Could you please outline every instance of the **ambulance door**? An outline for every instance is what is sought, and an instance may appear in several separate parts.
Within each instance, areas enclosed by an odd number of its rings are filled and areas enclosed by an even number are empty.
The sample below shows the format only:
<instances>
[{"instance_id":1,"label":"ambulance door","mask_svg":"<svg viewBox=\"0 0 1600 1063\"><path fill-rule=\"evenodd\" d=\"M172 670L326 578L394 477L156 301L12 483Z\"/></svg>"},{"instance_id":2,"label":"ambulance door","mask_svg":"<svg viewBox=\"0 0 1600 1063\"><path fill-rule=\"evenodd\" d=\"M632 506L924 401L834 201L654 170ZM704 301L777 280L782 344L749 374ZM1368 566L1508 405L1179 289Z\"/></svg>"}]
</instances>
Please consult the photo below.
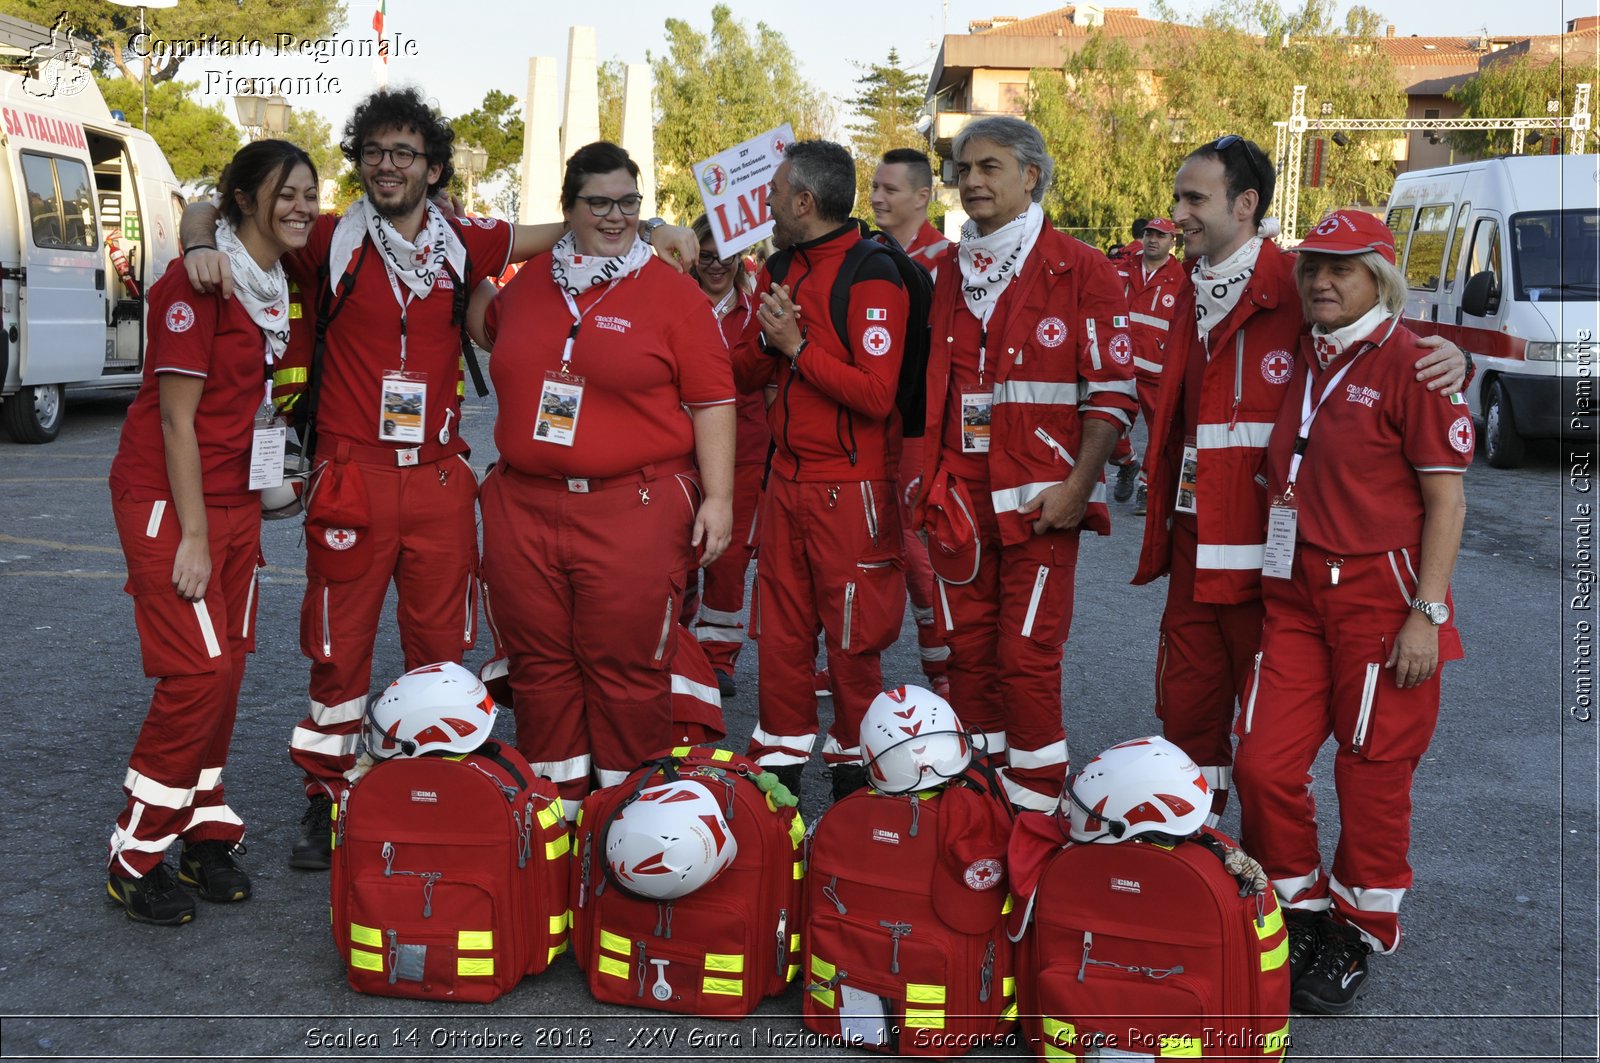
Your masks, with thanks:
<instances>
[{"instance_id":1,"label":"ambulance door","mask_svg":"<svg viewBox=\"0 0 1600 1063\"><path fill-rule=\"evenodd\" d=\"M25 149L17 152L21 181L16 183L23 223L21 258L24 270L19 311L21 384L25 386L60 385L97 380L101 375L107 352L105 280L92 177L86 160L69 156Z\"/></svg>"}]
</instances>

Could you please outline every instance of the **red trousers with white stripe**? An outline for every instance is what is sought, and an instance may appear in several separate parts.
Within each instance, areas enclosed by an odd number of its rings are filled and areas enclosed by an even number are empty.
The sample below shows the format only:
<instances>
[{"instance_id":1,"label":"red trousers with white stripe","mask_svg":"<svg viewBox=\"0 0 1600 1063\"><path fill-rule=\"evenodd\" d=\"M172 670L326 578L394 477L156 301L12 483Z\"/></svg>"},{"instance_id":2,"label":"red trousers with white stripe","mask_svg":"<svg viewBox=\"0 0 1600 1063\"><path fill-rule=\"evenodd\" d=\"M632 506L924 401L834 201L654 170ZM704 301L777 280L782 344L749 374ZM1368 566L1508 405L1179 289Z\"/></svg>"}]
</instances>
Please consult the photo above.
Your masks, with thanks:
<instances>
[{"instance_id":1,"label":"red trousers with white stripe","mask_svg":"<svg viewBox=\"0 0 1600 1063\"><path fill-rule=\"evenodd\" d=\"M508 658L519 750L538 773L554 779L564 801L576 802L589 792L591 771L602 786L615 784L649 755L673 744L671 673L678 638L689 636L676 621L693 558L689 541L701 496L688 460L676 470L661 468L609 480L589 493L569 493L564 480L527 476L499 465L484 482L482 501L488 616L498 645Z\"/></svg>"},{"instance_id":2,"label":"red trousers with white stripe","mask_svg":"<svg viewBox=\"0 0 1600 1063\"><path fill-rule=\"evenodd\" d=\"M309 713L292 732L290 758L303 771L306 794L337 794L344 784L343 773L352 767L371 686L373 651L383 604L392 580L398 592L397 618L406 670L437 662L459 662L475 642L478 556L476 513L477 479L463 455L411 467L351 462L344 467L363 478L370 511L362 548L370 551L370 562L354 579L330 579L317 571L315 555L307 554L307 588L301 611L301 649L310 662ZM395 677L379 677L385 685Z\"/></svg>"},{"instance_id":3,"label":"red trousers with white stripe","mask_svg":"<svg viewBox=\"0 0 1600 1063\"><path fill-rule=\"evenodd\" d=\"M1155 712L1162 723L1163 735L1184 750L1201 767L1213 789L1228 791L1233 754L1232 725L1236 704L1241 704L1252 676L1261 640L1263 609L1260 600L1222 606L1194 601L1197 540L1193 528L1179 520L1172 528L1172 554L1167 601L1162 619L1155 686Z\"/></svg>"},{"instance_id":4,"label":"red trousers with white stripe","mask_svg":"<svg viewBox=\"0 0 1600 1063\"><path fill-rule=\"evenodd\" d=\"M1262 864L1285 906L1314 909L1332 907L1336 918L1358 928L1377 952L1392 952L1400 942L1398 906L1413 877L1408 860L1413 774L1431 740L1439 712L1440 670L1425 683L1402 691L1385 665L1416 592L1415 549L1388 554L1336 557L1300 542L1297 547L1292 580L1263 579L1266 619L1259 674L1238 725L1241 739L1234 765L1241 811L1241 844ZM1336 741L1334 776L1341 830L1329 878L1323 876L1310 768L1330 734ZM1440 664L1463 656L1458 633L1448 622L1438 630ZM1338 585L1330 579L1329 560L1340 560Z\"/></svg>"},{"instance_id":5,"label":"red trousers with white stripe","mask_svg":"<svg viewBox=\"0 0 1600 1063\"><path fill-rule=\"evenodd\" d=\"M916 627L922 672L929 679L946 675L949 651L938 631L934 616L934 578L926 542L913 520L912 503L920 490L924 439L919 437L903 440L897 471L897 494L900 506L905 581Z\"/></svg>"},{"instance_id":6,"label":"red trousers with white stripe","mask_svg":"<svg viewBox=\"0 0 1600 1063\"><path fill-rule=\"evenodd\" d=\"M206 507L212 574L203 601L191 603L179 598L170 580L181 535L173 502L114 499L113 512L128 567L127 592L132 596L144 670L156 683L148 712L133 749L124 783L127 802L110 838L110 871L125 877L141 877L160 864L167 847L180 836L189 842L218 840L235 843L244 836L244 824L226 802L222 781L248 652L253 652L256 605L256 569L261 562L259 502L229 507Z\"/></svg>"},{"instance_id":7,"label":"red trousers with white stripe","mask_svg":"<svg viewBox=\"0 0 1600 1063\"><path fill-rule=\"evenodd\" d=\"M900 567L901 533L898 509L890 481L792 482L774 476L769 480L761 518L760 551L752 631L757 642L760 668L759 717L748 754L764 765L804 764L809 759L819 727L815 689L816 634L823 632L834 695L834 720L821 754L828 764L860 763L859 728L867 708L883 688L879 655L897 639L903 621L906 590Z\"/></svg>"},{"instance_id":8,"label":"red trousers with white stripe","mask_svg":"<svg viewBox=\"0 0 1600 1063\"><path fill-rule=\"evenodd\" d=\"M1069 761L1063 717L1061 656L1071 628L1079 532L1050 532L1011 546L1002 546L990 496L982 484L971 494L981 538L979 572L969 584L953 584L936 579L938 627L950 650L949 675L952 704L968 729L985 734L1011 800L1023 809L1053 811L1062 792Z\"/></svg>"},{"instance_id":9,"label":"red trousers with white stripe","mask_svg":"<svg viewBox=\"0 0 1600 1063\"><path fill-rule=\"evenodd\" d=\"M703 569L703 585L698 609L694 617L692 629L713 669L732 675L745 639L745 627L740 615L744 608L746 574L755 550L755 523L764 468L762 464L747 463L735 466L733 506L733 537L727 549L716 561Z\"/></svg>"}]
</instances>

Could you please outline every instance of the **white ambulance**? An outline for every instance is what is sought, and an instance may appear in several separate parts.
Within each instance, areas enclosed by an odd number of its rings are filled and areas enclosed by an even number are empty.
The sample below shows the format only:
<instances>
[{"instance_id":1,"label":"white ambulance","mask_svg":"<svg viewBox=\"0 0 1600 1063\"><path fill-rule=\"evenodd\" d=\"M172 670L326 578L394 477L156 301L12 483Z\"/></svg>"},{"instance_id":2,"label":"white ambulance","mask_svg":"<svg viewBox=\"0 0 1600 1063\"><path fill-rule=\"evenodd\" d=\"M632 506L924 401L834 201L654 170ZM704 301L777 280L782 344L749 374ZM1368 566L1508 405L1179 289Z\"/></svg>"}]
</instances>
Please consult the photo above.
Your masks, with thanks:
<instances>
[{"instance_id":1,"label":"white ambulance","mask_svg":"<svg viewBox=\"0 0 1600 1063\"><path fill-rule=\"evenodd\" d=\"M45 443L55 438L63 421L65 388L136 387L142 372L146 321L144 294L177 254L177 220L185 203L171 168L153 138L112 115L88 71L80 65L57 59L24 72L0 70L0 424L17 443Z\"/></svg>"},{"instance_id":2,"label":"white ambulance","mask_svg":"<svg viewBox=\"0 0 1600 1063\"><path fill-rule=\"evenodd\" d=\"M1409 289L1405 315L1415 332L1446 336L1472 355L1478 371L1466 397L1485 423L1480 443L1489 465L1507 469L1521 463L1526 438L1594 439L1600 369L1600 155L1501 157L1399 175L1386 210L1387 225L1395 233L1398 259Z\"/></svg>"}]
</instances>

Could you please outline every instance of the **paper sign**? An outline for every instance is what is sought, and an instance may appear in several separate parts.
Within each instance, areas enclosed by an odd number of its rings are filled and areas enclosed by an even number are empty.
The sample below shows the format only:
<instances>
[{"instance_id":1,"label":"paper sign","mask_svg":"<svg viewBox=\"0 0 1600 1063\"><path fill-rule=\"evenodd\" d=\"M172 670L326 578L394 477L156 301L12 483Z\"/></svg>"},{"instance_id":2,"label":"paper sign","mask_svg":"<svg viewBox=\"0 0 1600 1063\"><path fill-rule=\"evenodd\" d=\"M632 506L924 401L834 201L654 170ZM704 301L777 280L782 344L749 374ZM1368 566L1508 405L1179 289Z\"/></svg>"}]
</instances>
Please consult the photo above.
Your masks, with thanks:
<instances>
[{"instance_id":1,"label":"paper sign","mask_svg":"<svg viewBox=\"0 0 1600 1063\"><path fill-rule=\"evenodd\" d=\"M784 149L795 140L790 124L786 124L744 142L694 166L697 186L710 223L718 254L725 259L769 237L773 229L773 221L766 199L772 176L782 161Z\"/></svg>"}]
</instances>

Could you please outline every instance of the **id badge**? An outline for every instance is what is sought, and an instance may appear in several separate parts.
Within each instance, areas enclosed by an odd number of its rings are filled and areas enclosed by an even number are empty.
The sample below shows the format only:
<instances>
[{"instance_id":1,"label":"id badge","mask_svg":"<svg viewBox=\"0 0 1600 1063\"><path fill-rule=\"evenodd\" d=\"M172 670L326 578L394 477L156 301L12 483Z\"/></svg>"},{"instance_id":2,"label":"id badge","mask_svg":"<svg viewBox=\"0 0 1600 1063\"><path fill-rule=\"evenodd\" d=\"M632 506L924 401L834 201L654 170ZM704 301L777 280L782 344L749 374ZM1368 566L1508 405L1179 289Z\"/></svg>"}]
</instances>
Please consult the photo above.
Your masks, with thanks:
<instances>
[{"instance_id":1,"label":"id badge","mask_svg":"<svg viewBox=\"0 0 1600 1063\"><path fill-rule=\"evenodd\" d=\"M1262 571L1263 576L1281 579L1292 579L1294 555L1297 535L1297 523L1298 511L1292 499L1280 496L1273 500L1270 508Z\"/></svg>"},{"instance_id":2,"label":"id badge","mask_svg":"<svg viewBox=\"0 0 1600 1063\"><path fill-rule=\"evenodd\" d=\"M425 375L398 371L385 372L381 382L379 437L382 441L416 444L424 443L424 429L428 387Z\"/></svg>"},{"instance_id":3,"label":"id badge","mask_svg":"<svg viewBox=\"0 0 1600 1063\"><path fill-rule=\"evenodd\" d=\"M533 436L535 440L563 446L573 446L579 417L585 378L573 375L563 377L557 371L546 372L545 381L539 399Z\"/></svg>"},{"instance_id":4,"label":"id badge","mask_svg":"<svg viewBox=\"0 0 1600 1063\"><path fill-rule=\"evenodd\" d=\"M990 448L993 396L991 391L977 392L963 392L961 396L962 422L962 453L988 453Z\"/></svg>"},{"instance_id":5,"label":"id badge","mask_svg":"<svg viewBox=\"0 0 1600 1063\"><path fill-rule=\"evenodd\" d=\"M1197 513L1196 504L1198 450L1194 444L1186 444L1183 451L1182 461L1178 478L1175 512L1192 515Z\"/></svg>"},{"instance_id":6,"label":"id badge","mask_svg":"<svg viewBox=\"0 0 1600 1063\"><path fill-rule=\"evenodd\" d=\"M249 490L260 490L282 486L284 465L286 454L286 428L282 425L275 427L256 427L253 432L248 485Z\"/></svg>"},{"instance_id":7,"label":"id badge","mask_svg":"<svg viewBox=\"0 0 1600 1063\"><path fill-rule=\"evenodd\" d=\"M839 1017L841 1036L846 1044L858 1047L883 1047L889 1044L888 1024L883 1000L874 994L845 985L840 987Z\"/></svg>"}]
</instances>

